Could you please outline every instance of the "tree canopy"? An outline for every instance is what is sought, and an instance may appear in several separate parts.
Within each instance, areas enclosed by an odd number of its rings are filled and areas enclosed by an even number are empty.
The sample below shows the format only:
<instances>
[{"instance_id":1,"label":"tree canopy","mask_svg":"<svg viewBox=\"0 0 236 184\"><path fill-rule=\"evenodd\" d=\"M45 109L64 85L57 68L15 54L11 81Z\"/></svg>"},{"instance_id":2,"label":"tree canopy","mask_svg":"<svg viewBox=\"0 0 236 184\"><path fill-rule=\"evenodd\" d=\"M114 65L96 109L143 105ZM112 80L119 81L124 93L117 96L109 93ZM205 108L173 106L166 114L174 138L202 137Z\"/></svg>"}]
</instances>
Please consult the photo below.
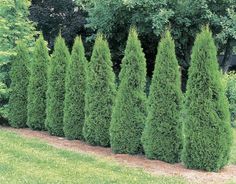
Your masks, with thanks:
<instances>
[{"instance_id":1,"label":"tree canopy","mask_svg":"<svg viewBox=\"0 0 236 184\"><path fill-rule=\"evenodd\" d=\"M42 31L45 38L49 44L49 48L53 49L55 39L60 31L68 46L72 48L73 43L76 36L80 34L83 38L87 34L84 26L86 22L86 13L81 7L77 6L73 0L36 0L32 0L32 3L30 7L30 14L29 18L33 21L37 23L37 29Z\"/></svg>"}]
</instances>

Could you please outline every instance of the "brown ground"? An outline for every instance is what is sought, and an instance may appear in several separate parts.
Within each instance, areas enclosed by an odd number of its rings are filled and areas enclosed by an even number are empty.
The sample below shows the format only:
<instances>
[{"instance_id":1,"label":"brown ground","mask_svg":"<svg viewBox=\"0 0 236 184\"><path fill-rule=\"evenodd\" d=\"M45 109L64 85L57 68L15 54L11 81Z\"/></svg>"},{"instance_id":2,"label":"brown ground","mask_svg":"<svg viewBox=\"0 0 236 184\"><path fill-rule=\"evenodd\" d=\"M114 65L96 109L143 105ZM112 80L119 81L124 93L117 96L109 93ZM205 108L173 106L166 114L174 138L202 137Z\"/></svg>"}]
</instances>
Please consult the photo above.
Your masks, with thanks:
<instances>
[{"instance_id":1,"label":"brown ground","mask_svg":"<svg viewBox=\"0 0 236 184\"><path fill-rule=\"evenodd\" d=\"M76 152L99 156L105 158L111 159L119 162L120 163L130 167L142 168L146 171L155 175L178 176L184 177L191 183L217 184L227 183L230 181L236 183L236 165L231 165L224 168L224 169L217 173L200 171L187 169L181 164L169 164L161 161L155 160L149 160L144 157L140 155L134 156L123 154L113 154L110 148L106 148L90 146L85 143L81 141L75 140L72 141L57 137L48 135L48 132L42 132L34 131L27 129L17 129L2 127L0 127L6 130L12 131L29 138L38 138L45 141L49 144L57 148L62 148L67 150L71 150Z\"/></svg>"}]
</instances>

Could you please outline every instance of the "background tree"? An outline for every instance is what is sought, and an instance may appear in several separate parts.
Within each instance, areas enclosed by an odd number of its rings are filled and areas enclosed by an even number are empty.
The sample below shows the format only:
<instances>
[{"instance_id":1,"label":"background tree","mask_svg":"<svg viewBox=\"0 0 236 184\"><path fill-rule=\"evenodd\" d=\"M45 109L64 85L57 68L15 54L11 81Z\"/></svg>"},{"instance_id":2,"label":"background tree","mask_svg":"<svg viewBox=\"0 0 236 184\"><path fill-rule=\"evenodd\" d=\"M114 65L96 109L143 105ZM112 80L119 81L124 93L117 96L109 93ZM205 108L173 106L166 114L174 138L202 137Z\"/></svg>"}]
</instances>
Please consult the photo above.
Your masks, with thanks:
<instances>
[{"instance_id":1,"label":"background tree","mask_svg":"<svg viewBox=\"0 0 236 184\"><path fill-rule=\"evenodd\" d=\"M226 91L226 96L229 102L229 106L231 123L232 127L236 128L236 74L232 72L229 73L224 75Z\"/></svg>"},{"instance_id":2,"label":"background tree","mask_svg":"<svg viewBox=\"0 0 236 184\"><path fill-rule=\"evenodd\" d=\"M231 0L219 0L215 1L207 0L202 0L198 1L192 0L183 0L179 1L175 0L163 0L159 1L153 0L116 0L77 0L78 3L83 5L89 14L87 25L89 28L103 32L108 38L111 48L111 52L115 62L115 68L118 72L120 61L123 56L126 40L126 36L130 25L136 25L147 59L148 76L151 77L154 68L154 64L156 53L156 46L160 38L161 34L167 26L171 25L171 32L176 44L176 53L182 72L183 88L184 90L187 79L187 70L189 66L191 50L196 35L200 30L203 25L208 24L211 28L219 50L218 54L224 53L224 58L222 63L222 67L225 68L232 52L232 47L235 46L235 2Z\"/></svg>"},{"instance_id":3,"label":"background tree","mask_svg":"<svg viewBox=\"0 0 236 184\"><path fill-rule=\"evenodd\" d=\"M32 0L32 3L30 7L30 14L29 18L33 21L37 23L37 29L42 31L45 38L48 42L51 49L54 47L54 41L58 34L60 29L62 35L65 40L67 45L71 50L75 37L78 35L82 35L84 38L89 32L85 27L87 13L81 7L76 5L76 3L72 0L46 0L48 1L42 0Z\"/></svg>"},{"instance_id":4,"label":"background tree","mask_svg":"<svg viewBox=\"0 0 236 184\"><path fill-rule=\"evenodd\" d=\"M229 69L230 62L230 58L234 52L235 55L236 53L233 49L236 49L236 6L235 4L230 6L227 9L227 14L221 15L223 16L214 17L214 19L220 30L216 35L216 39L217 43L222 43L217 45L221 46L218 48L220 49L219 52L221 52L224 54L223 59L220 64L224 72L227 72Z\"/></svg>"},{"instance_id":5,"label":"background tree","mask_svg":"<svg viewBox=\"0 0 236 184\"><path fill-rule=\"evenodd\" d=\"M114 101L116 89L115 88L115 76L112 69L112 65L110 52L107 41L103 37L102 35L98 35L95 42L91 59L87 73L87 82L85 100L85 122L83 130L83 134L86 141L93 145L110 146L109 134L109 130L111 118L112 109Z\"/></svg>"},{"instance_id":6,"label":"background tree","mask_svg":"<svg viewBox=\"0 0 236 184\"><path fill-rule=\"evenodd\" d=\"M120 82L115 104L112 115L111 128L110 126L111 147L113 152L118 153L125 153L134 154L139 152L142 150L141 141L141 135L144 127L146 116L146 97L144 92L145 88L146 78L146 66L145 59L138 36L135 29L133 27L130 31L125 52L125 55L122 61L121 71L119 76Z\"/></svg>"},{"instance_id":7,"label":"background tree","mask_svg":"<svg viewBox=\"0 0 236 184\"><path fill-rule=\"evenodd\" d=\"M8 125L8 106L9 92L9 88L4 83L0 82L0 124L3 125Z\"/></svg>"},{"instance_id":8,"label":"background tree","mask_svg":"<svg viewBox=\"0 0 236 184\"><path fill-rule=\"evenodd\" d=\"M84 124L85 116L85 93L86 87L85 89L86 81L86 73L87 61L85 57L85 53L81 37L76 37L72 52L71 61L68 65L66 75L66 80L65 87L66 89L64 105L64 126L63 128L65 136L70 139L83 139L82 130Z\"/></svg>"},{"instance_id":9,"label":"background tree","mask_svg":"<svg viewBox=\"0 0 236 184\"><path fill-rule=\"evenodd\" d=\"M123 56L127 38L127 34L129 33L129 27L132 25L136 25L141 39L142 41L145 53L149 62L147 63L148 67L148 73L150 73L150 77L153 69L153 63L156 53L156 46L158 41L158 37L164 28L166 23L168 22L168 18L172 15L172 11L166 9L167 5L167 0L154 1L156 0L139 0L135 1L115 0L77 0L77 3L83 6L89 15L88 17L86 26L92 30L104 33L108 39L109 43L110 43L112 56L114 60L114 65L115 71L119 72L119 65L121 60ZM95 38L93 34L90 38L91 39ZM119 30L123 30L122 32Z\"/></svg>"},{"instance_id":10,"label":"background tree","mask_svg":"<svg viewBox=\"0 0 236 184\"><path fill-rule=\"evenodd\" d=\"M28 69L29 55L26 45L22 42L20 42L17 47L16 49L17 55L15 56L11 71L11 92L9 102L9 122L12 127L19 128L26 127L27 117L27 90L29 73Z\"/></svg>"},{"instance_id":11,"label":"background tree","mask_svg":"<svg viewBox=\"0 0 236 184\"><path fill-rule=\"evenodd\" d=\"M232 137L230 123L230 116L227 99L226 98L224 88L222 82L222 77L218 69L217 57L216 56L217 52L212 35L208 28L204 28L201 33L197 37L193 49L191 60L191 66L189 70L189 78L187 86L186 101L186 114L184 128L184 137L183 162L188 168L203 169L209 171L217 171L227 164L229 158L230 148Z\"/></svg>"},{"instance_id":12,"label":"background tree","mask_svg":"<svg viewBox=\"0 0 236 184\"><path fill-rule=\"evenodd\" d=\"M28 8L31 2L27 0L16 0L18 1L10 0L1 0L0 17L0 29L1 27L0 36L0 44L1 42L0 51L0 82L4 88L4 95L0 95L0 122L7 122L8 118L8 108L9 95L10 79L9 72L11 68L11 62L14 61L14 57L16 54L16 50L17 40L23 40L27 45L30 51L33 45L34 41L34 37L37 33L35 30L33 22L29 21L28 16L29 13Z\"/></svg>"},{"instance_id":13,"label":"background tree","mask_svg":"<svg viewBox=\"0 0 236 184\"><path fill-rule=\"evenodd\" d=\"M65 89L65 85L66 67L70 60L70 55L64 39L59 35L56 40L55 45L55 49L52 55L51 61L49 65L48 74L47 98L46 117L46 127L51 135L62 136L64 135L63 130L63 113L64 103Z\"/></svg>"},{"instance_id":14,"label":"background tree","mask_svg":"<svg viewBox=\"0 0 236 184\"><path fill-rule=\"evenodd\" d=\"M174 41L172 39L169 31L167 31L165 35L161 40L159 44L158 52L156 60L155 68L150 88L150 92L148 102L148 111L147 122L145 126L142 138L143 145L145 154L148 158L162 160L171 163L175 163L180 161L180 157L182 148L182 128L180 120L180 114L182 102L182 97L180 77L178 62L176 58Z\"/></svg>"},{"instance_id":15,"label":"background tree","mask_svg":"<svg viewBox=\"0 0 236 184\"><path fill-rule=\"evenodd\" d=\"M209 24L213 34L218 50L218 54L224 54L224 58L221 64L223 70L227 64L232 53L227 51L232 49L235 38L232 37L232 29L227 29L235 24L232 19L228 19L228 9L235 9L235 3L230 0L217 0L219 1L203 0L198 1L190 0L184 0L182 1L177 1L176 3L172 3L171 7L174 13L169 21L171 24L173 38L174 38L176 45L177 56L179 61L182 68L183 85L185 85L187 78L187 71L189 67L192 47L197 33L200 31L203 25ZM226 24L226 20L228 20L228 26L223 26ZM185 86L182 87L185 88Z\"/></svg>"},{"instance_id":16,"label":"background tree","mask_svg":"<svg viewBox=\"0 0 236 184\"><path fill-rule=\"evenodd\" d=\"M46 102L47 80L47 67L49 63L50 58L48 54L48 51L47 44L44 40L42 34L36 42L35 48L33 54L34 59L33 60L30 65L30 73L28 89L28 107L27 105L28 110L27 125L32 129L38 130L42 130L45 129L46 109Z\"/></svg>"}]
</instances>

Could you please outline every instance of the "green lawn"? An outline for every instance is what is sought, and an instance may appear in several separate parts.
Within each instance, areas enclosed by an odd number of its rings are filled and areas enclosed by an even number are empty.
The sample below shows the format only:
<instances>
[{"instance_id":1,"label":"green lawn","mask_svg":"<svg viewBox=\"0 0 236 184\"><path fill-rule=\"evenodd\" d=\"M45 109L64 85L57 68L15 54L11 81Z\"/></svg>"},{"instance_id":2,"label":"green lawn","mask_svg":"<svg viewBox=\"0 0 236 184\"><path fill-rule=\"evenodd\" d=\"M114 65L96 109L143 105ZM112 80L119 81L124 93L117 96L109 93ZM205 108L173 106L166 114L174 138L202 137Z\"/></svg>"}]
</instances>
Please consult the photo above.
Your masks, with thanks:
<instances>
[{"instance_id":1,"label":"green lawn","mask_svg":"<svg viewBox=\"0 0 236 184\"><path fill-rule=\"evenodd\" d=\"M0 183L3 184L73 184L113 184L117 183L124 184L165 184L179 184L186 183L183 179L171 177L155 177L146 173L141 170L129 168L122 166L105 159L91 157L86 155L54 148L41 141L35 139L33 140L29 140L18 135L17 134L0 130Z\"/></svg>"},{"instance_id":2,"label":"green lawn","mask_svg":"<svg viewBox=\"0 0 236 184\"><path fill-rule=\"evenodd\" d=\"M231 152L231 157L230 162L231 164L235 164L236 166L236 130L235 128L233 134L234 132L234 141Z\"/></svg>"},{"instance_id":3,"label":"green lawn","mask_svg":"<svg viewBox=\"0 0 236 184\"><path fill-rule=\"evenodd\" d=\"M118 164L105 159L97 158L86 155L54 148L37 139L31 140L24 138L14 133L0 130L0 184L65 184L78 184L113 184L117 183L124 184L143 184L141 183L150 184L186 184L183 178L167 177L154 177L138 169L127 168ZM236 164L236 130L234 130L234 142L232 150L230 164Z\"/></svg>"}]
</instances>

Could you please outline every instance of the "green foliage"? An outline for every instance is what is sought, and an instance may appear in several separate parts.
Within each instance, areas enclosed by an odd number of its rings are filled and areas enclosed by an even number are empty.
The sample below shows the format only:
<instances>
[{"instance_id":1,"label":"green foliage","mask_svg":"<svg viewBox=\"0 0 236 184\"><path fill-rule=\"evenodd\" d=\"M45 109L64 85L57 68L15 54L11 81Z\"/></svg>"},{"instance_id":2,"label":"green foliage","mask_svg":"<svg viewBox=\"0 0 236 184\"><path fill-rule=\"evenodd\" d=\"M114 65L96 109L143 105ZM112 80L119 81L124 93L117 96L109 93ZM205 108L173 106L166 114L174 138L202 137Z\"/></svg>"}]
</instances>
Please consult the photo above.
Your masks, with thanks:
<instances>
[{"instance_id":1,"label":"green foliage","mask_svg":"<svg viewBox=\"0 0 236 184\"><path fill-rule=\"evenodd\" d=\"M156 50L155 48L157 43L158 37L165 27L169 19L173 13L171 9L167 10L167 0L161 0L158 1L154 0L135 0L137 1L129 0L88 0L90 1L82 0L76 0L83 5L88 12L89 16L87 19L87 27L93 30L104 33L108 39L111 49L115 64L114 66L118 67L123 56L127 38L127 35L129 31L129 27L132 25L136 26L143 44L144 50L146 54L148 60L153 61L155 56ZM89 38L92 39L93 35ZM152 69L150 67L150 72Z\"/></svg>"},{"instance_id":2,"label":"green foliage","mask_svg":"<svg viewBox=\"0 0 236 184\"><path fill-rule=\"evenodd\" d=\"M225 52L223 63L224 66L229 59L229 57L232 52L232 47L236 44L235 33L235 0L219 0L215 1L197 0L158 0L95 0L76 0L85 7L89 14L87 25L89 28L103 32L108 38L110 44L113 57L117 67L123 54L125 45L127 32L130 25L136 25L139 32L142 45L148 61L148 75L151 76L154 64L156 52L156 46L162 32L171 24L171 32L176 45L176 54L179 62L182 68L184 81L183 85L184 87L187 77L187 70L189 66L191 51L196 34L198 33L203 25L209 24L211 28L219 50L218 54L224 52Z\"/></svg>"},{"instance_id":3,"label":"green foliage","mask_svg":"<svg viewBox=\"0 0 236 184\"><path fill-rule=\"evenodd\" d=\"M65 85L66 67L70 60L70 55L67 47L63 38L59 35L56 40L55 44L55 48L53 53L52 56L50 64L49 62L48 77L47 91L46 94L47 98L46 117L46 121L45 123L48 130L50 134L58 136L62 136L64 135L63 130L63 115L64 103L65 89Z\"/></svg>"},{"instance_id":4,"label":"green foliage","mask_svg":"<svg viewBox=\"0 0 236 184\"><path fill-rule=\"evenodd\" d=\"M227 99L226 100L223 84L221 79L222 77L218 69L219 68L216 55L216 49L212 35L208 28L204 28L201 33L197 37L193 49L191 59L191 65L189 71L189 79L187 84L186 103L186 116L184 126L184 137L183 162L189 168L201 169L209 171L217 171L227 164L229 157L230 147L232 140L232 134L230 124L230 117Z\"/></svg>"},{"instance_id":5,"label":"green foliage","mask_svg":"<svg viewBox=\"0 0 236 184\"><path fill-rule=\"evenodd\" d=\"M20 42L17 47L16 52L17 50L17 54L14 58L11 71L11 90L9 102L9 122L11 126L17 128L26 127L27 115L27 90L29 74L28 68L29 58L29 53L26 46L23 42Z\"/></svg>"},{"instance_id":6,"label":"green foliage","mask_svg":"<svg viewBox=\"0 0 236 184\"><path fill-rule=\"evenodd\" d=\"M51 50L54 46L54 42L60 30L62 35L66 42L67 46L71 49L76 35L82 35L82 38L91 33L85 27L87 12L82 10L81 6L77 6L74 0L48 0L44 1L40 0L32 0L32 3L30 7L30 12L29 19L37 23L36 27L43 32L44 38L48 41L48 45Z\"/></svg>"},{"instance_id":7,"label":"green foliage","mask_svg":"<svg viewBox=\"0 0 236 184\"><path fill-rule=\"evenodd\" d=\"M81 139L83 138L82 133L82 129L84 124L85 114L85 95L86 75L86 71L87 61L85 57L85 53L81 37L76 37L72 52L71 61L68 65L66 73L65 90L66 90L65 94L64 109L64 126L63 128L65 136L70 139Z\"/></svg>"},{"instance_id":8,"label":"green foliage","mask_svg":"<svg viewBox=\"0 0 236 184\"><path fill-rule=\"evenodd\" d=\"M146 75L146 64L145 59L138 36L135 29L132 28L130 31L125 52L125 55L122 61L121 71L119 76L120 80L120 83L116 100L112 115L111 127L110 128L111 143L112 151L116 153L125 153L134 154L142 151L141 140L141 135L144 127L146 116L146 97L145 93Z\"/></svg>"},{"instance_id":9,"label":"green foliage","mask_svg":"<svg viewBox=\"0 0 236 184\"><path fill-rule=\"evenodd\" d=\"M229 60L229 57L232 53L233 42L235 43L236 39L235 28L235 1L229 0L223 0L211 1L201 0L197 1L193 0L184 0L179 2L178 0L176 4L172 3L172 8L175 13L170 19L172 31L173 36L176 41L177 54L181 64L184 68L188 68L190 61L191 51L196 34L198 33L203 25L209 24L212 30L214 38L216 42L218 50L218 54L224 52L224 58L222 64L224 68Z\"/></svg>"},{"instance_id":10,"label":"green foliage","mask_svg":"<svg viewBox=\"0 0 236 184\"><path fill-rule=\"evenodd\" d=\"M182 97L180 77L178 62L175 55L175 45L168 30L165 35L161 40L159 44L158 53L156 59L155 69L154 72L150 89L150 93L148 101L148 111L147 122L145 126L142 138L143 147L144 147L145 154L148 158L162 160L171 163L175 163L180 161L180 155L182 148L182 125L180 121L180 112L182 104Z\"/></svg>"},{"instance_id":11,"label":"green foliage","mask_svg":"<svg viewBox=\"0 0 236 184\"><path fill-rule=\"evenodd\" d=\"M83 134L86 141L93 145L110 146L109 134L109 130L111 119L111 115L116 91L115 84L115 76L112 69L112 65L110 52L107 41L103 37L102 35L98 35L95 42L91 59L87 73L87 83L85 99L85 122L83 130Z\"/></svg>"},{"instance_id":12,"label":"green foliage","mask_svg":"<svg viewBox=\"0 0 236 184\"><path fill-rule=\"evenodd\" d=\"M46 109L46 102L47 80L47 67L49 63L50 57L49 58L47 44L44 40L42 34L36 42L35 48L33 54L34 59L31 63L30 70L30 74L28 90L28 107L27 105L28 110L27 125L32 129L37 130L41 130L45 129Z\"/></svg>"},{"instance_id":13,"label":"green foliage","mask_svg":"<svg viewBox=\"0 0 236 184\"><path fill-rule=\"evenodd\" d=\"M30 1L26 0L16 0L18 1L10 0L1 0L0 19L0 25L1 29L0 34L0 41L1 45L0 50L0 57L5 57L5 59L9 59L9 56L14 55L15 53L16 40L23 40L27 45L30 43L32 44L34 40L34 35L36 34L35 29L32 22L28 20L28 17L29 13L28 8L30 5Z\"/></svg>"},{"instance_id":14,"label":"green foliage","mask_svg":"<svg viewBox=\"0 0 236 184\"><path fill-rule=\"evenodd\" d=\"M11 62L14 61L14 57L16 54L16 50L17 40L23 40L27 45L27 47L31 47L34 42L34 37L37 33L32 22L28 20L28 15L29 13L28 8L31 2L27 0L1 0L0 17L0 44L1 42L0 49L0 82L5 83L8 89L10 86L10 77L9 73L11 66ZM3 109L3 113L0 113L0 119L4 119L6 122L8 118L6 112L8 111L7 107L8 99L9 94L2 99L0 95L0 102L1 100L0 106L1 112ZM9 89L6 90L9 91Z\"/></svg>"},{"instance_id":15,"label":"green foliage","mask_svg":"<svg viewBox=\"0 0 236 184\"><path fill-rule=\"evenodd\" d=\"M230 164L232 164L236 165L236 129L233 129L233 144L231 149Z\"/></svg>"},{"instance_id":16,"label":"green foliage","mask_svg":"<svg viewBox=\"0 0 236 184\"><path fill-rule=\"evenodd\" d=\"M7 104L9 96L9 89L4 83L0 82L0 122L1 126L3 124L8 124L7 120L8 118L7 119L8 115L8 104Z\"/></svg>"},{"instance_id":17,"label":"green foliage","mask_svg":"<svg viewBox=\"0 0 236 184\"><path fill-rule=\"evenodd\" d=\"M229 108L231 116L231 124L235 129L236 127L236 74L232 72L230 73L225 75L226 81L226 97L228 98L229 104Z\"/></svg>"}]
</instances>

